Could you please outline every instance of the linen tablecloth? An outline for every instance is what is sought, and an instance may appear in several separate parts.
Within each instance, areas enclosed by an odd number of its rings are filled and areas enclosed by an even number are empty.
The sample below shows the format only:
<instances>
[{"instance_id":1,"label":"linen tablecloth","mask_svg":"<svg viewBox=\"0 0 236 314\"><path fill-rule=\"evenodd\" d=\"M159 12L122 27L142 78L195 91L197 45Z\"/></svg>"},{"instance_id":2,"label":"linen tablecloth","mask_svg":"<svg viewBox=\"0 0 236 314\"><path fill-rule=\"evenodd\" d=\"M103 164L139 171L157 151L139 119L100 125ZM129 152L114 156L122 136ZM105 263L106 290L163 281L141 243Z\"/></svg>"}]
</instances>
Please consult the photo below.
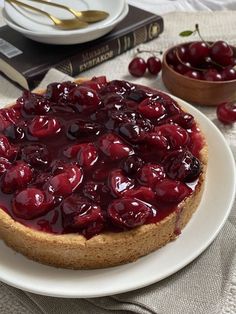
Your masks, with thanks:
<instances>
[{"instance_id":1,"label":"linen tablecloth","mask_svg":"<svg viewBox=\"0 0 236 314\"><path fill-rule=\"evenodd\" d=\"M0 283L0 313L19 314L24 313L28 314L37 313L51 314L64 313L71 314L106 313L113 314L117 313L168 314L190 314L194 313L201 314L236 314L236 252L235 248L236 238L236 203L234 203L231 213L223 228L215 240L196 260L180 271L170 277L148 287L131 292L113 296L93 299L64 299L41 296L25 292ZM176 12L164 15L165 25L165 31L159 38L139 48L164 50L182 40L177 34L181 31L187 29L193 29L195 22L199 24L203 36L208 40L223 39L236 46L236 11L222 11L220 12L183 13ZM139 79L135 79L128 74L127 66L136 51L133 49L124 54L83 73L85 77L105 75L110 79L127 79L156 88L166 90L160 77L155 78L148 75ZM226 127L216 120L215 108L203 107L197 108L204 113L217 125L224 135L236 158L236 125ZM8 104L21 94L21 90L0 76L0 105ZM58 73L53 70L45 78L44 83L66 78L63 74Z\"/></svg>"}]
</instances>

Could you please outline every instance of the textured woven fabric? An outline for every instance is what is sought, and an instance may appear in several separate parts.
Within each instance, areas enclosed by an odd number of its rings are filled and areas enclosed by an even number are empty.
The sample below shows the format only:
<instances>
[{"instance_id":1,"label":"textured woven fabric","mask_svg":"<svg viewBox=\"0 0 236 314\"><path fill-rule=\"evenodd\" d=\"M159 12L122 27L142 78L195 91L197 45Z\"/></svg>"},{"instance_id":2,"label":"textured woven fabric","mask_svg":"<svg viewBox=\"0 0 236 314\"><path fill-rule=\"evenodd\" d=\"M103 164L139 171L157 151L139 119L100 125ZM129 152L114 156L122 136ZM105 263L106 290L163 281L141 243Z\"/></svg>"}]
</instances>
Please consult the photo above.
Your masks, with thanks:
<instances>
[{"instance_id":1,"label":"textured woven fabric","mask_svg":"<svg viewBox=\"0 0 236 314\"><path fill-rule=\"evenodd\" d=\"M142 289L127 293L114 296L92 299L63 299L47 297L24 292L0 283L0 313L19 314L17 313L72 314L105 313L112 314L121 313L160 314L236 314L236 254L235 250L236 236L236 202L229 217L221 231L211 246L194 261L179 272L162 281ZM179 13L173 13L165 15L165 32L157 39L141 47L148 49L163 50L183 40L177 36L180 31L193 28L195 23L199 23L204 37L209 40L224 39L236 45L236 12L230 11L223 12ZM83 73L85 77L105 75L110 79L117 78L121 79L134 80L128 73L127 66L136 50L132 50L120 56ZM224 126L216 120L215 108L199 107L198 109L205 113L220 129L226 138L236 158L236 125L228 127ZM2 77L0 77L0 106L12 101L21 94L21 91ZM138 83L165 90L160 78L156 79L148 75L134 81ZM45 78L44 83L67 79L64 75L52 70Z\"/></svg>"}]
</instances>

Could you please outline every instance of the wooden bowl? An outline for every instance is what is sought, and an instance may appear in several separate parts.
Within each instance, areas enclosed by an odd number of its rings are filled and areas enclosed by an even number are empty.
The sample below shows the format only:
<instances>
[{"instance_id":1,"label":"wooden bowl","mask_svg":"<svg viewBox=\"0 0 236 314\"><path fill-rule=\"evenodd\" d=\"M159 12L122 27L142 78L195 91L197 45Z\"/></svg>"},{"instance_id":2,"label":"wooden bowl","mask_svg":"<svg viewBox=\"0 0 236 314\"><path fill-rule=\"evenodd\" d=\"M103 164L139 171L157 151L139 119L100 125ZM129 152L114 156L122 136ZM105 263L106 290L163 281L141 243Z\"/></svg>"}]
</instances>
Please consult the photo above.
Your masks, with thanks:
<instances>
[{"instance_id":1,"label":"wooden bowl","mask_svg":"<svg viewBox=\"0 0 236 314\"><path fill-rule=\"evenodd\" d=\"M162 78L164 83L166 87L172 94L189 102L200 105L204 105L215 106L223 102L228 101L236 101L236 80L224 81L208 81L193 79L183 75L175 71L167 62L166 57L169 51L173 49L177 48L181 45L176 46L172 47L166 51L163 57L162 72ZM235 52L236 48L233 47Z\"/></svg>"}]
</instances>

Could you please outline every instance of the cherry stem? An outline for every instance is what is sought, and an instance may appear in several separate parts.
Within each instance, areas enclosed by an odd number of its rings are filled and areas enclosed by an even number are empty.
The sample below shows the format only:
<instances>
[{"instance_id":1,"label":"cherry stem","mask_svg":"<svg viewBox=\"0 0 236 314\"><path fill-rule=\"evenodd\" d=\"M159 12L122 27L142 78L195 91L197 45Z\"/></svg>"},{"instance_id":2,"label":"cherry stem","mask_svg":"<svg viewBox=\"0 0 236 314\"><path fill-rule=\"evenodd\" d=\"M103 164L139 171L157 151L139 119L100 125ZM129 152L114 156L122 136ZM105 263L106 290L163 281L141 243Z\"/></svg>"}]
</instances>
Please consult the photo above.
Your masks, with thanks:
<instances>
[{"instance_id":1,"label":"cherry stem","mask_svg":"<svg viewBox=\"0 0 236 314\"><path fill-rule=\"evenodd\" d=\"M141 53L145 53L143 52L148 53L149 53L153 55L154 56L155 56L154 53L164 54L163 53L163 51L153 50L142 50L138 48L137 49L137 54Z\"/></svg>"},{"instance_id":2,"label":"cherry stem","mask_svg":"<svg viewBox=\"0 0 236 314\"><path fill-rule=\"evenodd\" d=\"M195 30L198 34L201 40L210 48L212 46L207 42L205 41L200 32L199 25L197 24L195 24Z\"/></svg>"},{"instance_id":3,"label":"cherry stem","mask_svg":"<svg viewBox=\"0 0 236 314\"><path fill-rule=\"evenodd\" d=\"M179 62L190 69L192 69L198 71L205 71L205 69L198 68L191 66L191 67L185 64L181 59L179 55L178 49L176 49L176 55Z\"/></svg>"}]
</instances>

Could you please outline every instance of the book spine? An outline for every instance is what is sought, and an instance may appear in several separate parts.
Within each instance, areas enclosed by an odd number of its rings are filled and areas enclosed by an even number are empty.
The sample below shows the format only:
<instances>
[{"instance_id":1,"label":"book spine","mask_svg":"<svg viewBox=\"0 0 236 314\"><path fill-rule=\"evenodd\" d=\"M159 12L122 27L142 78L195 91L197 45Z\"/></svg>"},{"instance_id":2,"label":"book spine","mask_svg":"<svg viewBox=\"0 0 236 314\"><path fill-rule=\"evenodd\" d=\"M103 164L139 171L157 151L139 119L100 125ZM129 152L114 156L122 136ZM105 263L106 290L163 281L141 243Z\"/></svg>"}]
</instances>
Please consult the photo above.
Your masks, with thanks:
<instances>
[{"instance_id":1,"label":"book spine","mask_svg":"<svg viewBox=\"0 0 236 314\"><path fill-rule=\"evenodd\" d=\"M163 30L163 22L162 18L151 22L144 26L142 26L118 38L114 38L110 39L110 41L99 44L92 48L79 53L71 58L67 59L55 66L59 70L71 76L75 76L86 70L113 58L138 45L149 41L158 37Z\"/></svg>"}]
</instances>

